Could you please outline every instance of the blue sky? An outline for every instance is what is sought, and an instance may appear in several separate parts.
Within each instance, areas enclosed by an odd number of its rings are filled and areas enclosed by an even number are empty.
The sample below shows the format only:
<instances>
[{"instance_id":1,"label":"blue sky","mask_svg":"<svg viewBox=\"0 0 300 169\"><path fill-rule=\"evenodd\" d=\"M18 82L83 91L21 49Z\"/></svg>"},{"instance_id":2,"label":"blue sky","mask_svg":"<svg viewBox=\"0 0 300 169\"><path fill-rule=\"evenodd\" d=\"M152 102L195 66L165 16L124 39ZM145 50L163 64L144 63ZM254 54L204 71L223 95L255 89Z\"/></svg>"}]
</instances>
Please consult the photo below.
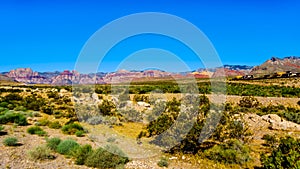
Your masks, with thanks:
<instances>
[{"instance_id":1,"label":"blue sky","mask_svg":"<svg viewBox=\"0 0 300 169\"><path fill-rule=\"evenodd\" d=\"M48 71L72 69L83 46L92 34L106 24L120 17L140 12L162 12L178 16L192 23L205 33L214 46L220 57L223 64L238 64L255 65L260 64L271 57L300 56L300 2L296 0L267 0L262 2L257 0L247 1L234 0L228 1L215 0L209 1L193 0L139 0L81 1L77 0L71 1L56 0L48 1L29 0L25 2L20 0L5 0L0 2L0 53L1 57L0 72L6 71L20 67L31 67L37 71ZM127 47L122 48L122 44L114 48L104 59L103 65L98 70L105 71L114 71L122 60L121 55L129 55L136 50L144 48L159 48L167 50L175 50L179 48L177 42L162 43L165 39L149 36L127 39ZM203 65L194 59L191 54L183 48L181 51L186 51L184 55L175 52L191 69L195 69ZM162 44L170 44L168 46Z\"/></svg>"}]
</instances>

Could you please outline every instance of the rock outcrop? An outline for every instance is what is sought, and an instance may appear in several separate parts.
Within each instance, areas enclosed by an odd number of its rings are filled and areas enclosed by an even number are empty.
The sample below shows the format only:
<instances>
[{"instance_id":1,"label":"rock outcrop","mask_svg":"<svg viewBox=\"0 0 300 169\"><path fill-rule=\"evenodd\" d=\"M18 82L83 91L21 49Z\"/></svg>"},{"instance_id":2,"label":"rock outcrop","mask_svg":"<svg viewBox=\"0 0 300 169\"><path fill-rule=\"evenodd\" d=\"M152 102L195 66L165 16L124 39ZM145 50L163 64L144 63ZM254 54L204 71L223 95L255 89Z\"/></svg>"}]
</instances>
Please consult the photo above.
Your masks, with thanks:
<instances>
[{"instance_id":1,"label":"rock outcrop","mask_svg":"<svg viewBox=\"0 0 300 169\"><path fill-rule=\"evenodd\" d=\"M260 117L265 121L269 122L270 123L269 128L275 130L293 131L300 131L300 125L293 122L282 119L282 118L275 114L268 114Z\"/></svg>"},{"instance_id":2,"label":"rock outcrop","mask_svg":"<svg viewBox=\"0 0 300 169\"><path fill-rule=\"evenodd\" d=\"M268 128L272 130L292 131L300 132L300 125L296 123L289 121L286 120L282 118L275 114L269 114L261 116L260 116L256 114L246 114L245 113L244 118L251 127L255 129L262 128Z\"/></svg>"}]
</instances>

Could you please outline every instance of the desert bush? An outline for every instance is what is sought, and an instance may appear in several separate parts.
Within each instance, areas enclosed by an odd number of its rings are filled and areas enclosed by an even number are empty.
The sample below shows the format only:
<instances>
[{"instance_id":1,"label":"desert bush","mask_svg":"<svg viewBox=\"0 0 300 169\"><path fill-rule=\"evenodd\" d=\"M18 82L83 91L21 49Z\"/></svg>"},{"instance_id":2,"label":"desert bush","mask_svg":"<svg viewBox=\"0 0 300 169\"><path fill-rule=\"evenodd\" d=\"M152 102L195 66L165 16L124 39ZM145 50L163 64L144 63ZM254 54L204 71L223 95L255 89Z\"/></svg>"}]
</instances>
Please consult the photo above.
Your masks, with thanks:
<instances>
[{"instance_id":1,"label":"desert bush","mask_svg":"<svg viewBox=\"0 0 300 169\"><path fill-rule=\"evenodd\" d=\"M157 164L159 167L168 167L169 163L168 164L168 159L166 157L162 157Z\"/></svg>"},{"instance_id":2,"label":"desert bush","mask_svg":"<svg viewBox=\"0 0 300 169\"><path fill-rule=\"evenodd\" d=\"M276 146L279 140L277 139L275 135L271 135L267 134L263 136L262 139L265 140L265 145L273 148Z\"/></svg>"},{"instance_id":3,"label":"desert bush","mask_svg":"<svg viewBox=\"0 0 300 169\"><path fill-rule=\"evenodd\" d=\"M84 131L80 130L78 131L76 131L75 134L77 137L83 137L84 135Z\"/></svg>"},{"instance_id":4,"label":"desert bush","mask_svg":"<svg viewBox=\"0 0 300 169\"><path fill-rule=\"evenodd\" d=\"M116 107L113 102L107 100L103 100L103 101L98 107L100 113L104 116L111 116L115 115L114 109L116 108Z\"/></svg>"},{"instance_id":5,"label":"desert bush","mask_svg":"<svg viewBox=\"0 0 300 169\"><path fill-rule=\"evenodd\" d=\"M9 103L4 101L0 103L0 107L7 108L7 107Z\"/></svg>"},{"instance_id":6,"label":"desert bush","mask_svg":"<svg viewBox=\"0 0 300 169\"><path fill-rule=\"evenodd\" d=\"M241 143L240 141L236 140L228 140L228 141L222 144L218 145L216 145L210 149L204 151L204 154L208 159L213 160L219 162L230 164L242 164L247 162L250 161L250 152L249 148Z\"/></svg>"},{"instance_id":7,"label":"desert bush","mask_svg":"<svg viewBox=\"0 0 300 169\"><path fill-rule=\"evenodd\" d=\"M65 141L60 142L57 147L57 149L56 149L58 153L65 155L71 155L72 151L74 151L78 146L79 148L79 144L76 141L72 140L63 140Z\"/></svg>"},{"instance_id":8,"label":"desert bush","mask_svg":"<svg viewBox=\"0 0 300 169\"><path fill-rule=\"evenodd\" d=\"M254 108L258 107L260 103L259 103L257 99L252 96L244 96L246 97L242 97L241 100L240 100L238 105L241 107L248 108Z\"/></svg>"},{"instance_id":9,"label":"desert bush","mask_svg":"<svg viewBox=\"0 0 300 169\"><path fill-rule=\"evenodd\" d=\"M45 136L47 134L43 129L38 126L31 126L33 127L29 127L27 130L28 133L31 134L35 134L41 136Z\"/></svg>"},{"instance_id":10,"label":"desert bush","mask_svg":"<svg viewBox=\"0 0 300 169\"><path fill-rule=\"evenodd\" d=\"M56 157L52 155L51 156L51 151L47 146L43 145L42 146L38 146L28 152L29 158L35 161L40 160L53 159Z\"/></svg>"},{"instance_id":11,"label":"desert bush","mask_svg":"<svg viewBox=\"0 0 300 169\"><path fill-rule=\"evenodd\" d=\"M46 103L45 99L40 96L32 95L25 97L22 101L22 105L29 110L39 111L40 109L41 108L46 105Z\"/></svg>"},{"instance_id":12,"label":"desert bush","mask_svg":"<svg viewBox=\"0 0 300 169\"><path fill-rule=\"evenodd\" d=\"M49 128L55 129L59 129L63 126L57 121L53 122L50 122L48 126L49 126Z\"/></svg>"},{"instance_id":13,"label":"desert bush","mask_svg":"<svg viewBox=\"0 0 300 169\"><path fill-rule=\"evenodd\" d=\"M80 165L84 165L86 160L90 153L91 154L93 151L91 145L87 145L89 144L85 145L84 145L77 148L73 151L72 155L75 159L75 164Z\"/></svg>"},{"instance_id":14,"label":"desert bush","mask_svg":"<svg viewBox=\"0 0 300 169\"><path fill-rule=\"evenodd\" d=\"M290 121L300 124L300 109L293 108L291 107L287 107L287 110L282 113L278 113L279 116L283 117L289 121Z\"/></svg>"},{"instance_id":15,"label":"desert bush","mask_svg":"<svg viewBox=\"0 0 300 169\"><path fill-rule=\"evenodd\" d=\"M52 150L56 150L58 145L60 144L62 140L60 138L54 137L55 138L46 139L46 143L47 147L51 149Z\"/></svg>"},{"instance_id":16,"label":"desert bush","mask_svg":"<svg viewBox=\"0 0 300 169\"><path fill-rule=\"evenodd\" d=\"M9 103L13 101L20 101L24 98L18 94L14 93L11 93L7 95L2 98L2 101L5 102L9 102Z\"/></svg>"},{"instance_id":17,"label":"desert bush","mask_svg":"<svg viewBox=\"0 0 300 169\"><path fill-rule=\"evenodd\" d=\"M281 137L280 142L278 146L273 148L272 153L268 156L264 155L266 154L261 154L261 161L264 169L288 169L286 168L292 169L296 169L300 168L300 139L296 139L289 136L288 137L282 138Z\"/></svg>"},{"instance_id":18,"label":"desert bush","mask_svg":"<svg viewBox=\"0 0 300 169\"><path fill-rule=\"evenodd\" d=\"M6 146L15 146L19 144L17 144L18 140L18 139L14 137L8 137L3 140L3 144Z\"/></svg>"},{"instance_id":19,"label":"desert bush","mask_svg":"<svg viewBox=\"0 0 300 169\"><path fill-rule=\"evenodd\" d=\"M47 132L43 131L36 131L35 134L39 136L47 136Z\"/></svg>"},{"instance_id":20,"label":"desert bush","mask_svg":"<svg viewBox=\"0 0 300 169\"><path fill-rule=\"evenodd\" d=\"M65 116L69 116L66 118L70 118L69 115L63 113L59 111L55 111L53 114L55 118L55 119L59 119L64 116L67 115Z\"/></svg>"},{"instance_id":21,"label":"desert bush","mask_svg":"<svg viewBox=\"0 0 300 169\"><path fill-rule=\"evenodd\" d=\"M22 114L9 111L2 115L0 115L0 124L5 124L10 122L11 123L16 123L17 125L24 126L28 124L27 121L26 117Z\"/></svg>"},{"instance_id":22,"label":"desert bush","mask_svg":"<svg viewBox=\"0 0 300 169\"><path fill-rule=\"evenodd\" d=\"M18 106L13 109L16 111L26 111L27 109L23 106Z\"/></svg>"},{"instance_id":23,"label":"desert bush","mask_svg":"<svg viewBox=\"0 0 300 169\"><path fill-rule=\"evenodd\" d=\"M68 124L62 127L62 132L65 134L73 135L74 134L78 131L83 131L84 133L84 130L82 126L80 124L76 123L72 123Z\"/></svg>"},{"instance_id":24,"label":"desert bush","mask_svg":"<svg viewBox=\"0 0 300 169\"><path fill-rule=\"evenodd\" d=\"M106 149L102 148L99 148L95 150L91 153L88 156L85 161L85 165L90 166L88 167L105 168L115 168L120 167L127 163L129 161L128 159L121 150L114 146L109 146L111 147L106 147Z\"/></svg>"},{"instance_id":25,"label":"desert bush","mask_svg":"<svg viewBox=\"0 0 300 169\"><path fill-rule=\"evenodd\" d=\"M53 114L53 107L49 106L43 106L41 109L42 112L46 114L51 115Z\"/></svg>"},{"instance_id":26,"label":"desert bush","mask_svg":"<svg viewBox=\"0 0 300 169\"><path fill-rule=\"evenodd\" d=\"M53 92L51 91L47 93L48 98L59 99L59 97L58 92Z\"/></svg>"},{"instance_id":27,"label":"desert bush","mask_svg":"<svg viewBox=\"0 0 300 169\"><path fill-rule=\"evenodd\" d=\"M49 125L50 121L46 118L41 118L43 119L39 119L37 122L37 125L40 126L45 126Z\"/></svg>"},{"instance_id":28,"label":"desert bush","mask_svg":"<svg viewBox=\"0 0 300 169\"><path fill-rule=\"evenodd\" d=\"M133 101L136 102L142 101L148 103L149 103L149 97L144 95L135 94L133 98Z\"/></svg>"}]
</instances>

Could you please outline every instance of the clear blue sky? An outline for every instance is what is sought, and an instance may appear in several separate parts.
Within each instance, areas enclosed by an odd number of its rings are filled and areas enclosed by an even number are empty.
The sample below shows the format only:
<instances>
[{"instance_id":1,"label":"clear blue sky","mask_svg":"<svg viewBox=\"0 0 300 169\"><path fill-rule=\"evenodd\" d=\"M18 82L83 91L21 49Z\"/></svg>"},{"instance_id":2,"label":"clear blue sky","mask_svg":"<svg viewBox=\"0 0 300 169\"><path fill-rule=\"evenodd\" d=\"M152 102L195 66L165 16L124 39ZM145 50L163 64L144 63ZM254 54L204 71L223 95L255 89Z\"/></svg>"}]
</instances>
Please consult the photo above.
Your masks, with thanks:
<instances>
[{"instance_id":1,"label":"clear blue sky","mask_svg":"<svg viewBox=\"0 0 300 169\"><path fill-rule=\"evenodd\" d=\"M249 1L237 0L226 1L218 0L207 1L195 0L118 0L120 1L112 0L107 1L101 0L94 1L74 0L70 1L56 0L48 1L30 0L26 1L20 0L2 0L0 4L0 52L1 57L0 68L0 72L20 67L31 67L37 71L48 71L69 69L73 69L78 55L82 47L92 34L100 28L111 21L123 16L139 12L161 12L173 14L185 19L194 24L204 32L214 45L221 59L224 64L237 64L256 65L261 63L273 56L281 57L288 56L300 56L300 2L296 0L267 0L263 1L253 0ZM122 52L121 47L118 52L112 52L111 56L104 59L108 63L113 63L101 68L102 71L113 71L115 66L108 66L120 61L117 59ZM187 61L191 68L194 69L202 65L193 64L193 60L189 60L190 55L184 55L182 59ZM153 47L149 43L147 47ZM136 40L132 42L140 42ZM179 47L175 45L174 48Z\"/></svg>"}]
</instances>

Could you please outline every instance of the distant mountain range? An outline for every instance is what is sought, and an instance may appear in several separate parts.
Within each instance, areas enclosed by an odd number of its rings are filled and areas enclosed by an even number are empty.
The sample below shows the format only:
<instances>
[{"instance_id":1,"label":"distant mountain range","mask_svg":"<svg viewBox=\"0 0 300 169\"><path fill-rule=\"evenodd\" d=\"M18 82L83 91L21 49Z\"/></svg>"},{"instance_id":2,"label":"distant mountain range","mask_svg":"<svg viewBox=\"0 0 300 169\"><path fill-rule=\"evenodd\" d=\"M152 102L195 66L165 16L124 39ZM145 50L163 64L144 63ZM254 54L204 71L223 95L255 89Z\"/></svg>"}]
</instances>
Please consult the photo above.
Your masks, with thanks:
<instances>
[{"instance_id":1,"label":"distant mountain range","mask_svg":"<svg viewBox=\"0 0 300 169\"><path fill-rule=\"evenodd\" d=\"M273 57L262 64L253 68L250 73L251 74L256 75L260 75L271 74L277 72L283 72L287 71L296 72L300 72L300 57L292 56L288 57L282 58Z\"/></svg>"},{"instance_id":2,"label":"distant mountain range","mask_svg":"<svg viewBox=\"0 0 300 169\"><path fill-rule=\"evenodd\" d=\"M53 84L57 85L80 84L105 84L125 82L135 81L142 80L161 79L180 78L192 77L199 78L204 78L226 76L226 77L251 74L252 75L260 75L271 74L277 72L285 71L300 72L300 57L292 56L291 57L279 58L273 57L262 64L254 67L245 65L225 65L222 67L207 69L199 69L195 71L178 73L166 72L161 70L155 69L148 69L141 71L134 71L120 70L116 72L106 73L100 72L96 73L84 74L80 74L79 72L66 70L62 72L57 71L53 72L36 72L29 68L20 68L6 72L1 73L0 80L16 81L27 84Z\"/></svg>"}]
</instances>

